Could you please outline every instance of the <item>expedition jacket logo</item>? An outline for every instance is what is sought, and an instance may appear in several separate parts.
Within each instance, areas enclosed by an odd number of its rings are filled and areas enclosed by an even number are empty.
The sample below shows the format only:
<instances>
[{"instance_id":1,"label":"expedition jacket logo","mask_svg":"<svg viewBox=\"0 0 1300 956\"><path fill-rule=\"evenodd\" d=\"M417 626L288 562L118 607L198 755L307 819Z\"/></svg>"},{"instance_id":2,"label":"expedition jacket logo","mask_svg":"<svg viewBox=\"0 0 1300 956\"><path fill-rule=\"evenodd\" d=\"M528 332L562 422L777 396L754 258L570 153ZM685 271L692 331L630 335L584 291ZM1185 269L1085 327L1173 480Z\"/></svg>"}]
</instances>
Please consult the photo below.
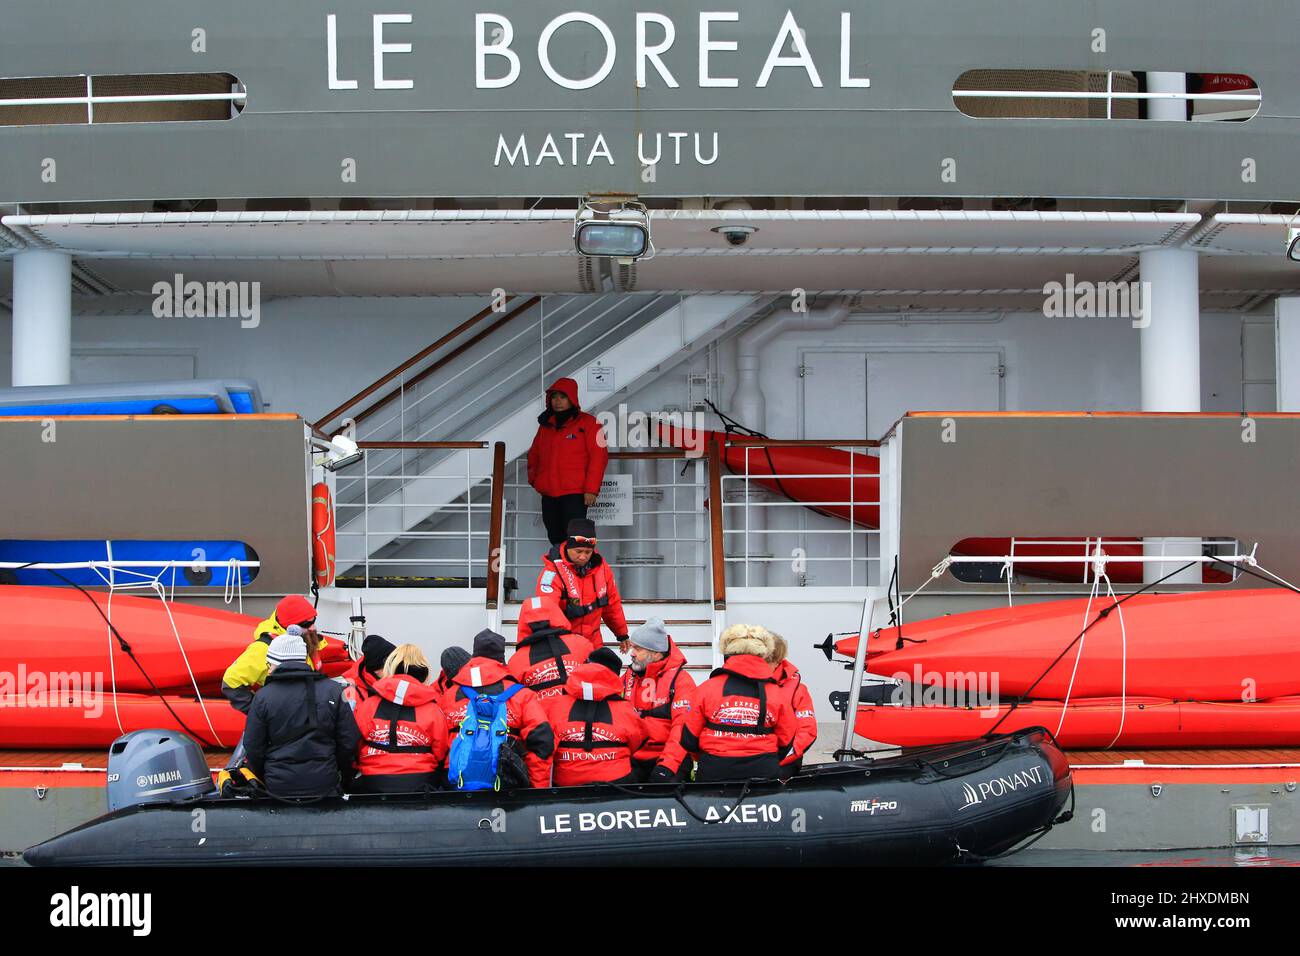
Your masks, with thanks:
<instances>
[{"instance_id":1,"label":"expedition jacket logo","mask_svg":"<svg viewBox=\"0 0 1300 956\"><path fill-rule=\"evenodd\" d=\"M991 798L1003 796L1007 793L1030 788L1035 785L1044 783L1041 767L1034 767L1003 777L999 777L973 785L967 783L962 786L964 805L958 810L963 810L984 802Z\"/></svg>"}]
</instances>

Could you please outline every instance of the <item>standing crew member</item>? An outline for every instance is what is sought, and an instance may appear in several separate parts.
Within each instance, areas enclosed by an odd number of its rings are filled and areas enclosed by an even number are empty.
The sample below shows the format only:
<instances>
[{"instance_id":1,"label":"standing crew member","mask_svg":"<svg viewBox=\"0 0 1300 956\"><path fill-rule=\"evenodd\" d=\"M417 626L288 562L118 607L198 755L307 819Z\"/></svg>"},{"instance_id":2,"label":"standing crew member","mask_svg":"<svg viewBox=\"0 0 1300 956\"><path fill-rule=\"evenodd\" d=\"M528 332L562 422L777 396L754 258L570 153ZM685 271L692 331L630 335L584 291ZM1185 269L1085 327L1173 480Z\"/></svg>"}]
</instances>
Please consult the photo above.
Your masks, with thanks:
<instances>
[{"instance_id":1,"label":"standing crew member","mask_svg":"<svg viewBox=\"0 0 1300 956\"><path fill-rule=\"evenodd\" d=\"M600 782L637 783L630 758L645 739L646 728L632 705L621 697L622 683L619 677L622 662L611 649L603 648L593 652L588 662L581 664L570 675L562 694L546 701L547 715L556 737L553 780L554 786L576 786Z\"/></svg>"},{"instance_id":2,"label":"standing crew member","mask_svg":"<svg viewBox=\"0 0 1300 956\"><path fill-rule=\"evenodd\" d=\"M571 630L588 641L595 648L602 646L601 622L608 626L620 643L627 640L627 625L613 571L596 549L595 524L588 519L580 518L568 522L566 540L553 546L542 558L543 569L536 584L536 595L542 599L556 602L570 623Z\"/></svg>"},{"instance_id":3,"label":"standing crew member","mask_svg":"<svg viewBox=\"0 0 1300 956\"><path fill-rule=\"evenodd\" d=\"M798 728L791 705L778 686L766 659L773 651L773 638L765 628L751 625L731 625L719 638L725 663L700 688L682 731L682 749L697 759L696 782L733 781L781 776L780 762L789 751ZM674 779L679 768L677 754L668 752L650 778L654 781Z\"/></svg>"},{"instance_id":4,"label":"standing crew member","mask_svg":"<svg viewBox=\"0 0 1300 956\"><path fill-rule=\"evenodd\" d=\"M360 737L354 716L342 699L343 686L308 664L308 647L301 635L286 633L275 638L267 648L268 673L265 686L253 699L243 737L249 766L273 796L285 798L316 798L338 794L352 776L352 767Z\"/></svg>"},{"instance_id":5,"label":"standing crew member","mask_svg":"<svg viewBox=\"0 0 1300 956\"><path fill-rule=\"evenodd\" d=\"M380 679L385 662L397 647L379 635L368 635L362 643L362 655L340 678L345 682L344 699L355 712L357 705L373 694L376 681Z\"/></svg>"},{"instance_id":6,"label":"standing crew member","mask_svg":"<svg viewBox=\"0 0 1300 956\"><path fill-rule=\"evenodd\" d=\"M427 683L429 672L427 660L416 645L404 644L394 650L385 663L373 693L356 708L356 719L361 739L356 759L357 779L352 789L356 792L426 792L438 788L437 770L446 759L448 744L445 718L437 702L435 689Z\"/></svg>"},{"instance_id":7,"label":"standing crew member","mask_svg":"<svg viewBox=\"0 0 1300 956\"><path fill-rule=\"evenodd\" d=\"M802 768L803 757L816 741L818 733L815 711L811 694L799 671L788 658L788 645L783 636L772 632L773 652L766 660L773 668L773 675L778 686L787 697L793 710L798 727L790 753L782 760L783 772L798 773Z\"/></svg>"},{"instance_id":8,"label":"standing crew member","mask_svg":"<svg viewBox=\"0 0 1300 956\"><path fill-rule=\"evenodd\" d=\"M590 643L572 632L568 621L554 602L533 596L522 604L517 629L517 650L511 657L507 665L512 677L532 689L542 701L563 694L570 673L587 659L593 649Z\"/></svg>"},{"instance_id":9,"label":"standing crew member","mask_svg":"<svg viewBox=\"0 0 1300 956\"><path fill-rule=\"evenodd\" d=\"M517 683L504 665L505 637L486 628L476 636L473 643L473 655L453 679L454 690L445 697L443 709L446 716L449 739L455 736L466 718L470 702L468 695L497 695L511 683ZM522 747L528 781L534 788L549 787L554 746L554 737L541 703L534 692L522 686L506 703L509 736Z\"/></svg>"},{"instance_id":10,"label":"standing crew member","mask_svg":"<svg viewBox=\"0 0 1300 956\"><path fill-rule=\"evenodd\" d=\"M674 765L682 776L689 776L690 767L680 743L686 716L690 711L697 689L695 681L687 670L685 657L667 632L663 620L650 617L643 625L632 632L629 638L629 653L632 659L623 679L623 697L634 707L645 722L648 737L632 757L632 766L639 782L646 782L669 748L677 755Z\"/></svg>"},{"instance_id":11,"label":"standing crew member","mask_svg":"<svg viewBox=\"0 0 1300 956\"><path fill-rule=\"evenodd\" d=\"M588 507L597 499L607 463L608 455L600 425L592 415L582 411L579 405L577 383L571 378L560 378L547 389L547 409L537 417L539 426L527 456L527 475L529 484L542 496L542 515L549 541L554 545L564 541L566 527L572 518L586 518Z\"/></svg>"}]
</instances>

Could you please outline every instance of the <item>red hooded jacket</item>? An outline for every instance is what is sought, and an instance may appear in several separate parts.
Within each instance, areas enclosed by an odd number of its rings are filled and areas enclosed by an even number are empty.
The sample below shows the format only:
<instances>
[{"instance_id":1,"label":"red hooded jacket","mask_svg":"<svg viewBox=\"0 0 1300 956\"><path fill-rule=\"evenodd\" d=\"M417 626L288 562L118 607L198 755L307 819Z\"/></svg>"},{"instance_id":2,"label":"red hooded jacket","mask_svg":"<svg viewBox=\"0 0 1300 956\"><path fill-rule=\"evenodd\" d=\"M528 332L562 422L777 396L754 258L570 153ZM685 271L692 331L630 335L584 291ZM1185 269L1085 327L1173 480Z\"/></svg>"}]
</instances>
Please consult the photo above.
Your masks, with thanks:
<instances>
[{"instance_id":1,"label":"red hooded jacket","mask_svg":"<svg viewBox=\"0 0 1300 956\"><path fill-rule=\"evenodd\" d=\"M537 417L539 426L527 456L527 475L529 484L540 494L547 497L557 497L570 494L599 493L608 458L608 454L597 419L579 408L577 383L571 378L560 378L547 389L547 409ZM572 405L572 411L559 418L549 408L549 394L557 390L567 396Z\"/></svg>"},{"instance_id":2,"label":"red hooded jacket","mask_svg":"<svg viewBox=\"0 0 1300 956\"><path fill-rule=\"evenodd\" d=\"M711 765L743 767L754 758L785 755L798 729L793 710L785 694L777 687L771 667L757 655L732 655L699 689L682 729L682 749L697 757L703 775ZM678 755L666 751L660 765L675 772L681 767ZM760 709L759 693L766 705Z\"/></svg>"},{"instance_id":3,"label":"red hooded jacket","mask_svg":"<svg viewBox=\"0 0 1300 956\"><path fill-rule=\"evenodd\" d=\"M510 735L521 742L532 785L537 789L550 786L551 761L554 750L554 736L541 702L533 691L524 688L511 697L506 706ZM473 656L456 675L453 688L442 698L442 708L445 714L449 739L456 734L465 718L469 704L465 688L495 694L509 681L515 681L504 665L490 658Z\"/></svg>"},{"instance_id":4,"label":"red hooded jacket","mask_svg":"<svg viewBox=\"0 0 1300 956\"><path fill-rule=\"evenodd\" d=\"M622 781L630 777L632 770L630 759L645 739L647 729L631 704L621 698L622 685L617 675L601 663L585 663L572 672L562 694L546 701L546 712L556 737L553 781L555 786L576 786L589 783Z\"/></svg>"},{"instance_id":5,"label":"red hooded jacket","mask_svg":"<svg viewBox=\"0 0 1300 956\"><path fill-rule=\"evenodd\" d=\"M556 604L534 596L525 601L521 609L518 625L518 649L508 661L507 668L513 677L534 691L542 701L563 694L570 673L586 660L593 648L588 641L570 631L568 622Z\"/></svg>"},{"instance_id":6,"label":"red hooded jacket","mask_svg":"<svg viewBox=\"0 0 1300 956\"><path fill-rule=\"evenodd\" d=\"M798 727L790 754L781 763L789 764L801 759L815 742L818 734L817 722L811 694L799 671L788 659L784 659L774 667L774 674L778 687L786 694L794 714Z\"/></svg>"},{"instance_id":7,"label":"red hooded jacket","mask_svg":"<svg viewBox=\"0 0 1300 956\"><path fill-rule=\"evenodd\" d=\"M697 691L697 685L686 668L686 659L670 636L668 656L649 665L644 674L637 674L630 667L623 675L623 697L634 706L645 722L648 738L633 757L642 761L659 761L669 749L676 757L675 766L679 766L685 755L681 748L681 732Z\"/></svg>"},{"instance_id":8,"label":"red hooded jacket","mask_svg":"<svg viewBox=\"0 0 1300 956\"><path fill-rule=\"evenodd\" d=\"M417 774L431 773L444 763L449 748L445 717L437 702L435 689L404 674L381 679L375 683L372 693L358 704L354 714L361 737L356 763L358 774L365 775Z\"/></svg>"},{"instance_id":9,"label":"red hooded jacket","mask_svg":"<svg viewBox=\"0 0 1300 956\"><path fill-rule=\"evenodd\" d=\"M626 637L628 630L621 599L612 570L599 553L594 551L588 564L579 569L567 559L567 543L562 542L542 556L542 568L536 587L536 596L556 603L568 620L570 629L591 643L594 649L603 645L601 621L621 640Z\"/></svg>"},{"instance_id":10,"label":"red hooded jacket","mask_svg":"<svg viewBox=\"0 0 1300 956\"><path fill-rule=\"evenodd\" d=\"M341 676L345 683L343 698L355 712L360 703L373 695L375 686L376 678L364 669L364 659L357 659Z\"/></svg>"}]
</instances>

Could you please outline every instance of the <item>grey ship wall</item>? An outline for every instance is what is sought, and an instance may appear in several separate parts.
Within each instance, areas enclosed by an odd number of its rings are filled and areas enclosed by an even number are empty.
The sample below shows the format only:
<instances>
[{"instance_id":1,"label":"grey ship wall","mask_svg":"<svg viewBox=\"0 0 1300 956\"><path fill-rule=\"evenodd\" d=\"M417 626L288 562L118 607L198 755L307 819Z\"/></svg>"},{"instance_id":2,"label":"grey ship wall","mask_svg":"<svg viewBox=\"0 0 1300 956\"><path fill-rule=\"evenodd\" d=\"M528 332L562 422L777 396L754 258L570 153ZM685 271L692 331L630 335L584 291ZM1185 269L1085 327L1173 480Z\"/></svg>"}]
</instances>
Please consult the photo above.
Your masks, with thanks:
<instances>
[{"instance_id":1,"label":"grey ship wall","mask_svg":"<svg viewBox=\"0 0 1300 956\"><path fill-rule=\"evenodd\" d=\"M912 0L864 5L798 0L789 6L822 85L802 66L777 65L764 87L757 84L775 40L790 59L795 47L782 29L787 4L722 4L737 19L710 25L711 41L738 47L708 54L711 75L736 79L732 88L700 85L700 8L686 0L666 0L652 9L671 18L677 37L661 60L678 85L672 89L649 63L645 88L636 88L636 3L608 0L591 6L616 43L608 75L587 89L565 89L543 75L537 43L548 22L574 8L551 0L475 7L411 0L324 5L314 0L132 1L52 0L5 4L0 16L0 77L230 72L247 86L247 106L233 121L0 127L0 202L62 203L165 199L313 197L574 197L590 192L623 191L648 196L1022 196L1287 200L1295 197L1294 158L1300 150L1300 88L1293 69L1300 0L1237 5L1209 0L1100 0L1089 4ZM1264 94L1260 114L1249 121L1215 123L971 118L953 105L952 83L971 69L1241 72L1256 78ZM491 12L508 18L521 73L513 84L493 89L476 81L476 14ZM556 31L548 50L558 72L576 80L600 76L607 49L595 24L572 23ZM409 15L410 21L385 24L379 42L411 48L376 55L375 14ZM638 133L663 146L651 176L638 156ZM326 19L337 15L335 77L332 89ZM500 77L509 65L505 56L487 54L483 77ZM506 37L500 22L482 28L490 43ZM660 41L662 26L649 25L650 44ZM670 134L683 133L679 162ZM851 13L851 29L841 37L843 11ZM548 134L559 155L543 155Z\"/></svg>"}]
</instances>

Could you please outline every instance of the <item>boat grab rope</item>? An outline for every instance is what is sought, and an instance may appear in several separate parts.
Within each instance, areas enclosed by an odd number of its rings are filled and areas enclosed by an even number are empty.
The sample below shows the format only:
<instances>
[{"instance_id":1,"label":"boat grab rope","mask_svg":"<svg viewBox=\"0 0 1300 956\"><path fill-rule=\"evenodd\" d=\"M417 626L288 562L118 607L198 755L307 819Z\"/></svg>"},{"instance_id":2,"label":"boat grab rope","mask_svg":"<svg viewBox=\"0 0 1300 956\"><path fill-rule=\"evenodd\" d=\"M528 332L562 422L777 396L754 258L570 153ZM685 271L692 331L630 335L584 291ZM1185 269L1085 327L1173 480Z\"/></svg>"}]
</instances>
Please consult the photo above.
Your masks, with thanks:
<instances>
[{"instance_id":1,"label":"boat grab rope","mask_svg":"<svg viewBox=\"0 0 1300 956\"><path fill-rule=\"evenodd\" d=\"M691 817L702 824L709 825L726 822L743 803L748 796L752 781L747 780L742 783L741 791L734 805L728 809L726 816L718 819L708 819L695 812L685 801L685 784L676 784L673 794L674 798ZM641 790L636 789L610 781L603 781L600 785L607 786L624 795L636 797L643 797L647 795Z\"/></svg>"},{"instance_id":2,"label":"boat grab rope","mask_svg":"<svg viewBox=\"0 0 1300 956\"><path fill-rule=\"evenodd\" d=\"M1094 619L1084 627L1081 631L1061 652L1033 682L1023 694L1012 700L1006 712L984 736L992 736L1006 719L1016 710L1023 701L1030 698L1034 690L1069 652L1075 645L1083 639L1089 630L1108 617L1109 613L1131 599L1161 584L1191 567L1198 562L1190 562L1155 581L1146 584L1141 588L1119 598L1109 605L1100 609Z\"/></svg>"},{"instance_id":3,"label":"boat grab rope","mask_svg":"<svg viewBox=\"0 0 1300 956\"><path fill-rule=\"evenodd\" d=\"M87 599L106 624L112 637L116 639L120 648L135 665L153 692L163 704L182 730L205 747L212 748L218 746L190 729L172 707L135 655L131 647L93 596L80 585L52 568L43 568L48 572L74 588ZM116 711L115 665L110 651L110 668L113 674L114 707ZM14 570L22 570L42 563L34 560ZM111 602L111 590L108 597ZM121 730L120 716L118 723Z\"/></svg>"}]
</instances>

